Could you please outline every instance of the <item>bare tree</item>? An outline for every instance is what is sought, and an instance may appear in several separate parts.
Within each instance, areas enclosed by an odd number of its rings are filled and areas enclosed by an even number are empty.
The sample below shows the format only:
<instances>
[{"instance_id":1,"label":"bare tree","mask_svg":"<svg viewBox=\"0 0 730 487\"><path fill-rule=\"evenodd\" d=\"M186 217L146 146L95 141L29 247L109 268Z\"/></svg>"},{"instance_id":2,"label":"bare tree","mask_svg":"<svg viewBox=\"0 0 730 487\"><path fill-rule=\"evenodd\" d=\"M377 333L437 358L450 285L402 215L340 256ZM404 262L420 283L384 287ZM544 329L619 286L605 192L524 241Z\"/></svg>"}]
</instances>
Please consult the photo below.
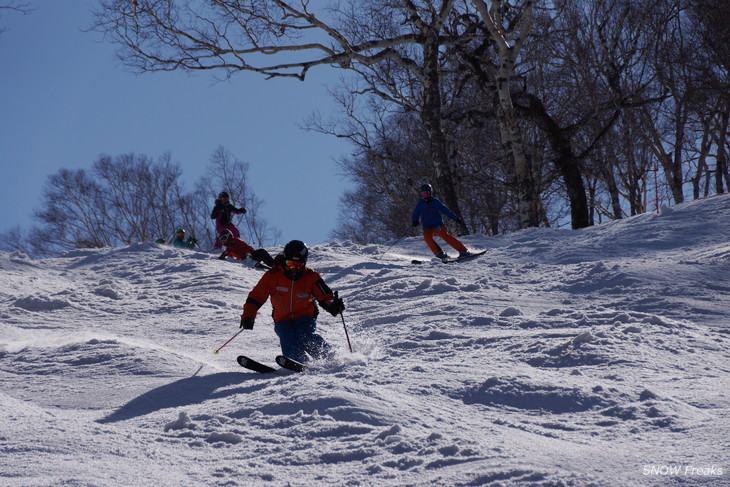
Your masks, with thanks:
<instances>
[{"instance_id":1,"label":"bare tree","mask_svg":"<svg viewBox=\"0 0 730 487\"><path fill-rule=\"evenodd\" d=\"M127 65L141 72L164 70L219 70L229 76L241 71L252 71L271 77L289 77L303 80L311 67L326 65L358 71L368 85L366 89L397 103L404 103L417 109L426 130L435 176L445 203L459 213L458 179L449 150L450 144L443 132L443 107L440 64L444 45L466 41L473 32L464 32L455 36L445 32L447 21L454 13L455 0L436 1L388 0L342 2L330 7L314 6L307 1L245 0L234 2L221 0L165 2L104 0L97 14L96 28L107 33L122 47L120 56Z\"/></svg>"},{"instance_id":2,"label":"bare tree","mask_svg":"<svg viewBox=\"0 0 730 487\"><path fill-rule=\"evenodd\" d=\"M694 199L699 199L700 197L709 195L710 185L706 183L704 187L704 193L702 189L703 182L707 182L711 173L709 169L709 164L708 160L711 156L711 150L713 143L713 135L715 128L717 113L710 113L700 117L700 121L701 132L700 141L696 151L696 160L694 170L694 174L688 179L691 181Z\"/></svg>"},{"instance_id":3,"label":"bare tree","mask_svg":"<svg viewBox=\"0 0 730 487\"><path fill-rule=\"evenodd\" d=\"M155 162L143 155L126 154L117 157L101 156L93 165L91 171L62 169L57 173L50 176L45 184L40 208L35 210L33 217L37 223L28 232L29 237L24 244L22 231L11 231L10 236L16 248L25 250L35 255L45 256L80 248L96 248L154 240L171 234L176 226L186 228L194 235L199 230L184 216L190 213L190 195L185 192L179 180L181 173L178 165L171 163L168 153Z\"/></svg>"},{"instance_id":4,"label":"bare tree","mask_svg":"<svg viewBox=\"0 0 730 487\"><path fill-rule=\"evenodd\" d=\"M171 157L168 152L155 161L144 155L125 154L117 157L102 156L94 165L94 173L103 185L104 193L97 208L105 220L104 228L110 228L119 241L127 244L150 239L152 236L161 237L172 234L176 226L187 227L188 232L195 235L197 230L189 219L185 218L190 206L189 195L185 194L180 182L182 173L178 165L171 162Z\"/></svg>"},{"instance_id":5,"label":"bare tree","mask_svg":"<svg viewBox=\"0 0 730 487\"><path fill-rule=\"evenodd\" d=\"M419 114L377 96L358 95L351 86L346 85L332 94L340 102L343 115L339 119L324 121L315 115L308 120L308 128L349 139L354 148L353 154L338 161L339 171L355 183L355 189L346 193L341 200L341 216L333 238L349 238L359 242L385 241L416 233L411 226L409 216L418 197L418 188L424 181L436 181L435 171L431 163L427 132ZM466 89L456 89L453 81L445 77L443 91L450 94L445 110L444 134L450 142L451 161L458 168L461 214L470 232L494 234L519 228L511 201L516 199L506 179L511 163L503 154L496 124L472 117L475 105L484 104L481 95L467 96ZM440 189L437 183L435 189L438 194Z\"/></svg>"},{"instance_id":6,"label":"bare tree","mask_svg":"<svg viewBox=\"0 0 730 487\"><path fill-rule=\"evenodd\" d=\"M49 253L56 249L65 250L108 246L114 243L112 233L105 223L106 219L100 208L104 203L104 191L100 184L85 170L71 170L63 169L56 174L49 177L43 195L41 208L34 213L34 218L41 222L43 230L40 234L44 236Z\"/></svg>"},{"instance_id":7,"label":"bare tree","mask_svg":"<svg viewBox=\"0 0 730 487\"><path fill-rule=\"evenodd\" d=\"M58 173L49 177L45 185L40 208L34 211L33 218L37 223L26 232L18 227L2 233L3 249L8 250L21 250L32 255L47 256L78 248L97 248L170 238L177 228L185 229L188 235L196 237L203 248L212 246L215 237L210 220L210 204L223 186L248 208L245 230L248 239L260 245L267 239L278 239L278 232L272 229L257 215L262 202L247 187L248 165L237 160L220 146L211 157L210 173L214 176L205 176L196 184L194 193L187 191L181 181L182 173L178 164L173 163L169 152L154 160L145 155L125 154L114 157L102 155L94 163L90 171L61 169Z\"/></svg>"},{"instance_id":8,"label":"bare tree","mask_svg":"<svg viewBox=\"0 0 730 487\"><path fill-rule=\"evenodd\" d=\"M530 31L535 0L528 0L517 6L505 1L493 1L489 9L483 0L475 0L471 8L469 2L444 1L380 0L369 2L341 2L333 7L315 7L304 1L287 2L282 0L229 2L221 0L164 2L105 0L97 16L97 28L110 34L122 47L120 55L126 64L141 72L161 70L220 70L230 76L239 71L254 71L269 77L289 77L303 79L313 66L327 65L354 70L365 80L365 90L418 112L426 130L435 177L445 203L460 214L458 188L460 178L454 161L453 144L444 134L443 59L445 48L489 36L497 47L499 63L495 73L503 124L503 138L515 160L515 183L519 189L521 226L537 225L538 214L530 161L526 155L512 105L510 79L519 52ZM483 23L458 20L478 17L474 8L480 13Z\"/></svg>"},{"instance_id":9,"label":"bare tree","mask_svg":"<svg viewBox=\"0 0 730 487\"><path fill-rule=\"evenodd\" d=\"M700 73L702 78L706 81L707 87L726 100L730 97L730 24L727 20L730 16L730 4L724 0L688 0L689 15L693 31L697 36L702 48L693 54L695 61L693 65Z\"/></svg>"},{"instance_id":10,"label":"bare tree","mask_svg":"<svg viewBox=\"0 0 730 487\"><path fill-rule=\"evenodd\" d=\"M671 1L662 6L661 13L647 25L647 30L654 32L658 40L655 51L650 58L650 65L656 76L656 83L667 95L657 107L645 106L640 111L643 121L643 127L655 158L660 164L675 203L682 203L684 199L684 182L685 149L689 143L688 134L696 98L699 93L699 83L688 62L698 47L694 40L684 6L679 2Z\"/></svg>"},{"instance_id":11,"label":"bare tree","mask_svg":"<svg viewBox=\"0 0 730 487\"><path fill-rule=\"evenodd\" d=\"M310 120L310 126L322 131L336 130L342 136L348 138L356 149L352 154L337 161L338 171L355 183L355 189L347 192L341 197L341 212L337 227L332 234L333 238L352 239L361 243L382 241L414 234L410 222L410 213L420 183L434 178L433 167L428 161L429 151L423 127L418 116L408 113L391 112L386 108L388 104L376 97L371 99L370 111L354 111L351 103L357 98L345 89L337 93L348 115L340 121L326 126L318 121Z\"/></svg>"},{"instance_id":12,"label":"bare tree","mask_svg":"<svg viewBox=\"0 0 730 487\"><path fill-rule=\"evenodd\" d=\"M553 4L557 8L543 12L535 26L535 35L524 49L530 54L522 62L520 76L524 79L522 88L513 94L515 105L521 116L535 124L545 134L553 156L553 161L563 180L570 204L572 228L580 228L591 224L583 166L624 111L655 102L660 99L650 88L651 74L646 72L642 64L648 49L652 44L652 38L644 34L641 24L654 15L655 1L640 8L635 3L616 0L592 0L588 2L565 0Z\"/></svg>"},{"instance_id":13,"label":"bare tree","mask_svg":"<svg viewBox=\"0 0 730 487\"><path fill-rule=\"evenodd\" d=\"M717 126L716 136L713 137L717 144L715 179L716 193L723 193L723 179L726 187L730 188L730 171L728 167L730 139L728 135L728 122L730 118L730 27L727 20L730 15L730 4L722 0L688 0L690 19L700 47L694 54L692 65L702 80L704 88L711 93L709 104L716 108L712 111L718 115L720 122Z\"/></svg>"},{"instance_id":14,"label":"bare tree","mask_svg":"<svg viewBox=\"0 0 730 487\"><path fill-rule=\"evenodd\" d=\"M598 210L611 219L621 219L625 214L633 216L645 212L647 207L649 177L655 166L650 146L645 137L639 136L645 129L639 112L628 110L623 112L619 120L611 127L598 145L585 159L584 166L586 174L597 179L605 190L605 200L601 203L593 200L591 210ZM626 202L628 202L628 211L623 210Z\"/></svg>"},{"instance_id":15,"label":"bare tree","mask_svg":"<svg viewBox=\"0 0 730 487\"><path fill-rule=\"evenodd\" d=\"M0 233L0 250L8 252L14 252L18 251L32 255L34 254L31 243L32 239L30 234L23 230L21 226L17 225Z\"/></svg>"},{"instance_id":16,"label":"bare tree","mask_svg":"<svg viewBox=\"0 0 730 487\"><path fill-rule=\"evenodd\" d=\"M347 70L356 81L348 94L350 125L309 125L321 131L350 139L354 144L354 157L345 162L353 175L362 163L373 178L402 180L394 166L401 163L386 126L404 114L417 115L423 139L409 142L411 151L423 165L400 168L434 179L446 204L467 217L462 232L484 225L484 217L470 211L471 203L462 210L467 178L475 178L479 166L483 182L495 182L491 189L507 198L490 210L490 232L514 217L518 227L549 223L555 214L543 204L556 195L555 174L561 175L573 229L592 224L586 193L590 191L601 215L622 216L619 194L631 200L631 211L642 211L646 140L636 144L632 163L628 153L612 152L603 144L628 126L617 127L625 113L660 102L669 83L655 82L664 73L686 84L689 70L667 71L655 46L675 7L674 0L639 2L619 0L556 0L548 3L535 0L345 0L328 4L303 0L100 0L95 26L120 46L119 55L125 64L139 72L174 70L208 70L229 77L241 72L304 80L309 70L320 65ZM718 98L727 79L726 26L712 17L714 11L725 12L722 0L681 0L695 11L696 31L703 35L713 62L697 62L695 68L708 70ZM505 166L505 157L461 141L476 119L487 126L499 119L501 139L513 164ZM706 139L717 145L716 188L727 173L727 124L719 123ZM469 109L471 78L480 78L485 100L477 109ZM390 204L396 204L404 190L389 182L384 186ZM343 200L352 216L358 199L350 193ZM655 124L663 124L653 107L644 110ZM673 46L679 32L673 31L663 38ZM664 131L657 142L668 153ZM393 208L380 208L383 223ZM610 202L599 201L603 190L609 194ZM670 156L682 159L680 147ZM586 189L584 177L590 177L591 187ZM356 113L364 104L367 114ZM678 175L676 167L666 174ZM553 170L543 163L552 160Z\"/></svg>"}]
</instances>

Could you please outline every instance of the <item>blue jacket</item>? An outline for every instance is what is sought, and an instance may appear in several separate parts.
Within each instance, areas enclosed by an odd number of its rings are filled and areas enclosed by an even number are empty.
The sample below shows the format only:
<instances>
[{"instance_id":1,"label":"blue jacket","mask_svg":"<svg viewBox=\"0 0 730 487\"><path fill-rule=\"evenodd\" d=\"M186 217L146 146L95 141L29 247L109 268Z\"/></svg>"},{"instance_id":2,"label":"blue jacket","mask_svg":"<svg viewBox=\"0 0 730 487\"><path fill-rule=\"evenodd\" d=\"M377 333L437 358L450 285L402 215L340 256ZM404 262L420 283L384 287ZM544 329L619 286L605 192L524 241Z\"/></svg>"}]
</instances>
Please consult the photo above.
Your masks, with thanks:
<instances>
[{"instance_id":1,"label":"blue jacket","mask_svg":"<svg viewBox=\"0 0 730 487\"><path fill-rule=\"evenodd\" d=\"M415 226L420 219L422 223L423 229L437 228L444 225L441 215L443 213L455 222L458 218L452 211L436 198L431 198L428 200L420 199L413 212L412 220Z\"/></svg>"},{"instance_id":2,"label":"blue jacket","mask_svg":"<svg viewBox=\"0 0 730 487\"><path fill-rule=\"evenodd\" d=\"M195 248L195 244L197 241L193 236L189 237L187 241L186 241L181 238L176 236L172 242L172 246L176 248L180 248L193 249Z\"/></svg>"}]
</instances>

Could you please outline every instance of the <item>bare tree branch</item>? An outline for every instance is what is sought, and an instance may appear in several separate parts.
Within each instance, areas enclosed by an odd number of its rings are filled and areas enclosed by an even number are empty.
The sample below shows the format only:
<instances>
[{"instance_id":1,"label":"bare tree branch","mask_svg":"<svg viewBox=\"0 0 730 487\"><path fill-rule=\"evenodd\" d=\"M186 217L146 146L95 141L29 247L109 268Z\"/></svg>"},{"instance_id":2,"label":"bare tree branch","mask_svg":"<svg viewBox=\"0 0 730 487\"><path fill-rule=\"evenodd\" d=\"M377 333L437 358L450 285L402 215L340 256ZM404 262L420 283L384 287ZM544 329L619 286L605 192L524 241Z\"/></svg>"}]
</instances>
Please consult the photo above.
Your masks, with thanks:
<instances>
[{"instance_id":1,"label":"bare tree branch","mask_svg":"<svg viewBox=\"0 0 730 487\"><path fill-rule=\"evenodd\" d=\"M32 13L35 9L28 3L21 3L14 0L13 1L0 3L0 14L4 11L16 12L24 15L28 15ZM0 33L6 32L8 29L0 24Z\"/></svg>"}]
</instances>

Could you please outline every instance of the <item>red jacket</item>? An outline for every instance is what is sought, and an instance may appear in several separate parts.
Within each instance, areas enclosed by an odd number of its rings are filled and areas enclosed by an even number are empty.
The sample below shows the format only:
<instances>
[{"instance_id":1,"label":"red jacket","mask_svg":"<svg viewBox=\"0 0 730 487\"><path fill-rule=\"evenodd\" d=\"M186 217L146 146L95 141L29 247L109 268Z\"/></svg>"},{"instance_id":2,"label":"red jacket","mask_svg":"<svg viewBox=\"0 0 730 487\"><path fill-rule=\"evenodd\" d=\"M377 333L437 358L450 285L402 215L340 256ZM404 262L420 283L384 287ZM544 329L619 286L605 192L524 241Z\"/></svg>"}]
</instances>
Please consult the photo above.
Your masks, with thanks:
<instances>
[{"instance_id":1,"label":"red jacket","mask_svg":"<svg viewBox=\"0 0 730 487\"><path fill-rule=\"evenodd\" d=\"M248 244L244 241L238 238L233 237L226 246L226 256L241 260L244 259L254 252L254 249Z\"/></svg>"},{"instance_id":2,"label":"red jacket","mask_svg":"<svg viewBox=\"0 0 730 487\"><path fill-rule=\"evenodd\" d=\"M242 318L255 318L259 309L270 296L273 309L273 316L274 322L285 321L292 321L302 317L317 317L318 309L315 303L315 299L326 308L330 306L334 299L334 294L318 273L307 267L299 278L293 281L284 274L284 268L278 265L265 273L249 294L243 308Z\"/></svg>"}]
</instances>

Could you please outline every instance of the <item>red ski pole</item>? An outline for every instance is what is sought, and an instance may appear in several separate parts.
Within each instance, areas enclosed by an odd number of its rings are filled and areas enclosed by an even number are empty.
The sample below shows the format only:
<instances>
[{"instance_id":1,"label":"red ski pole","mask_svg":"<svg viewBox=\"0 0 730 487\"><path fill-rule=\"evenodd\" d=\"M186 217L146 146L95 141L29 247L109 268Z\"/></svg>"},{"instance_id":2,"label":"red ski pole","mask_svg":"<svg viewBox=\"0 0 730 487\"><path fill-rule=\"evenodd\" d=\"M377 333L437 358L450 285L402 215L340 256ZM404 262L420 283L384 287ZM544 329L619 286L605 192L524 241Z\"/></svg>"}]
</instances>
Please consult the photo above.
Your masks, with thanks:
<instances>
[{"instance_id":1,"label":"red ski pole","mask_svg":"<svg viewBox=\"0 0 730 487\"><path fill-rule=\"evenodd\" d=\"M218 354L221 349L223 348L234 339L243 331L244 331L244 328L243 328L233 336L217 349L212 353L217 354Z\"/></svg>"}]
</instances>

